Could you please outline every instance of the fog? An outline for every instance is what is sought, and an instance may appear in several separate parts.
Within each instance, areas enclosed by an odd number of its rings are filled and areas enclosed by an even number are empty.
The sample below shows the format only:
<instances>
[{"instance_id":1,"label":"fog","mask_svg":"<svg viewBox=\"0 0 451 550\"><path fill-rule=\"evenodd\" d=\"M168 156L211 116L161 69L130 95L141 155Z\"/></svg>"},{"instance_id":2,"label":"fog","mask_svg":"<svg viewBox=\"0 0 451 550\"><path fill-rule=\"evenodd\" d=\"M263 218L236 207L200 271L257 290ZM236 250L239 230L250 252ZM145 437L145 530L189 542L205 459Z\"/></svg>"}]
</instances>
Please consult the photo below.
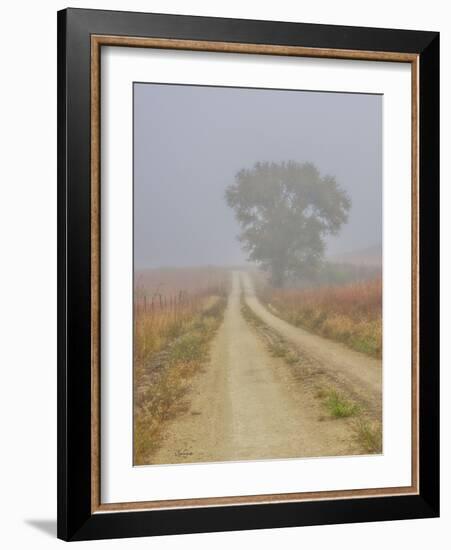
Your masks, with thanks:
<instances>
[{"instance_id":1,"label":"fog","mask_svg":"<svg viewBox=\"0 0 451 550\"><path fill-rule=\"evenodd\" d=\"M341 228L340 235L327 239L327 254L332 256L380 245L382 238L382 96L377 95L249 89L136 83L134 87L134 252L135 268L202 265L241 265L247 260L237 239L240 228L224 198L225 189L240 169L252 167L258 161L290 161L315 163L322 176L331 174L350 196L352 203L348 223Z\"/></svg>"}]
</instances>

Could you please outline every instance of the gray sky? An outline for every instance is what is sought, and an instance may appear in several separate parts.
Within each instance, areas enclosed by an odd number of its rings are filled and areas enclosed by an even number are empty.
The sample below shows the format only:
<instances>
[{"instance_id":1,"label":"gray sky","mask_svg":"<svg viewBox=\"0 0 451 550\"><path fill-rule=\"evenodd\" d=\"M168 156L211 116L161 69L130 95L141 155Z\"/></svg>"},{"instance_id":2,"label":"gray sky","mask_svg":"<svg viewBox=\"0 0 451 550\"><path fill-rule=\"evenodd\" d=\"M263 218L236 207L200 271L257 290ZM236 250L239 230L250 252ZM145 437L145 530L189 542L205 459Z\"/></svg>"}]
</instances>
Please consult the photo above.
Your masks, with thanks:
<instances>
[{"instance_id":1,"label":"gray sky","mask_svg":"<svg viewBox=\"0 0 451 550\"><path fill-rule=\"evenodd\" d=\"M328 253L332 255L379 245L382 239L382 96L357 94L331 93L150 84L134 84L134 246L135 268L168 266L211 265L236 265L244 262L245 257L236 238L240 229L224 199L225 188L234 181L235 174L242 168L250 168L258 161L282 161L313 162L323 175L333 175L351 197L352 205L348 224L342 228L340 235L328 240Z\"/></svg>"}]
</instances>

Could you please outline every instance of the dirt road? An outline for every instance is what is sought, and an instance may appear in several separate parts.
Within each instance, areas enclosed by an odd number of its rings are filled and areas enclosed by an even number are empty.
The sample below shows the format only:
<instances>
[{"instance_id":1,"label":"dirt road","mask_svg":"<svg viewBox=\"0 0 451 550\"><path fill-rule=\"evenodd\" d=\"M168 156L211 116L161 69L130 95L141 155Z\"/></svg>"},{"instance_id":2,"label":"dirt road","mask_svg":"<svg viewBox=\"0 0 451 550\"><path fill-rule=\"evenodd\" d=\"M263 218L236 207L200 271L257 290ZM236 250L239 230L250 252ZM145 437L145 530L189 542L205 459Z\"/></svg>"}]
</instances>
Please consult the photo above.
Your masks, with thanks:
<instances>
[{"instance_id":1,"label":"dirt road","mask_svg":"<svg viewBox=\"0 0 451 550\"><path fill-rule=\"evenodd\" d=\"M301 328L292 325L273 314L261 304L255 293L252 280L248 273L241 272L245 302L258 317L269 327L276 332L285 340L311 359L315 360L327 373L330 380L343 389L361 403L376 416L380 416L382 407L382 360L375 359L350 349L343 345L313 334Z\"/></svg>"},{"instance_id":2,"label":"dirt road","mask_svg":"<svg viewBox=\"0 0 451 550\"><path fill-rule=\"evenodd\" d=\"M191 388L187 395L185 412L167 423L159 449L154 454L152 464L233 460L239 460L357 454L361 452L353 436L352 425L350 419L333 419L324 414L324 405L315 397L313 388L281 359L273 357L255 327L244 319L242 312L241 295L243 290L248 305L259 315L266 311L256 300L250 279L244 273L234 272L231 291L223 322L212 343L210 360L203 370L192 379ZM273 318L267 321L276 324Z\"/></svg>"}]
</instances>

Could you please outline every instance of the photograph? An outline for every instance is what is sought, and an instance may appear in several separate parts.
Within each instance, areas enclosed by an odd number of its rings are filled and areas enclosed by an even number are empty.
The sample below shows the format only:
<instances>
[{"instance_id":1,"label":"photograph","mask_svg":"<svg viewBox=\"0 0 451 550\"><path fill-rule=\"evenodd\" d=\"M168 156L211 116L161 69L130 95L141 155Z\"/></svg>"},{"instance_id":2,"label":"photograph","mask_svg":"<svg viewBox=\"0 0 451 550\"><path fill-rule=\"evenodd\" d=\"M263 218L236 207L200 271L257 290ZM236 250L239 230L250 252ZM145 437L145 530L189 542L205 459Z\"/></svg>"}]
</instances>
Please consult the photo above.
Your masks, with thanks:
<instances>
[{"instance_id":1,"label":"photograph","mask_svg":"<svg viewBox=\"0 0 451 550\"><path fill-rule=\"evenodd\" d=\"M440 331L439 146L440 32L420 29L432 23L401 12L403 24L384 25L382 20L346 21L341 6L329 23L312 14L266 19L260 11L234 16L197 14L66 8L57 13L57 146L58 217L57 538L68 541L262 530L280 533L282 528L375 522L439 517L440 511Z\"/></svg>"},{"instance_id":2,"label":"photograph","mask_svg":"<svg viewBox=\"0 0 451 550\"><path fill-rule=\"evenodd\" d=\"M382 401L383 317L383 180L383 94L133 82L133 466L376 455L383 453Z\"/></svg>"}]
</instances>

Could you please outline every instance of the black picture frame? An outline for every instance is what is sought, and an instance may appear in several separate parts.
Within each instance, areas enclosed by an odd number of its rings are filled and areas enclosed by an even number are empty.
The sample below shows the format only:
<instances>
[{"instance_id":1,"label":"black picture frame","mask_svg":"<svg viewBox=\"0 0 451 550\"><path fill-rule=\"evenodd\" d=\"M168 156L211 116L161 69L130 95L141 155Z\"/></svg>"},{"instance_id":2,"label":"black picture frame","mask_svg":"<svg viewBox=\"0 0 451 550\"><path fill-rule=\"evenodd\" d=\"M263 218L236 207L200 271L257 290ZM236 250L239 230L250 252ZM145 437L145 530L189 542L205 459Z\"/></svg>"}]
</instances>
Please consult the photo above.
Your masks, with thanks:
<instances>
[{"instance_id":1,"label":"black picture frame","mask_svg":"<svg viewBox=\"0 0 451 550\"><path fill-rule=\"evenodd\" d=\"M58 12L58 537L65 540L80 540L327 524L435 517L439 516L439 33L431 32L199 17L78 9L68 9ZM419 265L419 495L409 495L227 506L91 513L91 233L90 221L91 135L90 98L91 70L91 35L106 35L292 46L346 50L411 53L419 55Z\"/></svg>"}]
</instances>

